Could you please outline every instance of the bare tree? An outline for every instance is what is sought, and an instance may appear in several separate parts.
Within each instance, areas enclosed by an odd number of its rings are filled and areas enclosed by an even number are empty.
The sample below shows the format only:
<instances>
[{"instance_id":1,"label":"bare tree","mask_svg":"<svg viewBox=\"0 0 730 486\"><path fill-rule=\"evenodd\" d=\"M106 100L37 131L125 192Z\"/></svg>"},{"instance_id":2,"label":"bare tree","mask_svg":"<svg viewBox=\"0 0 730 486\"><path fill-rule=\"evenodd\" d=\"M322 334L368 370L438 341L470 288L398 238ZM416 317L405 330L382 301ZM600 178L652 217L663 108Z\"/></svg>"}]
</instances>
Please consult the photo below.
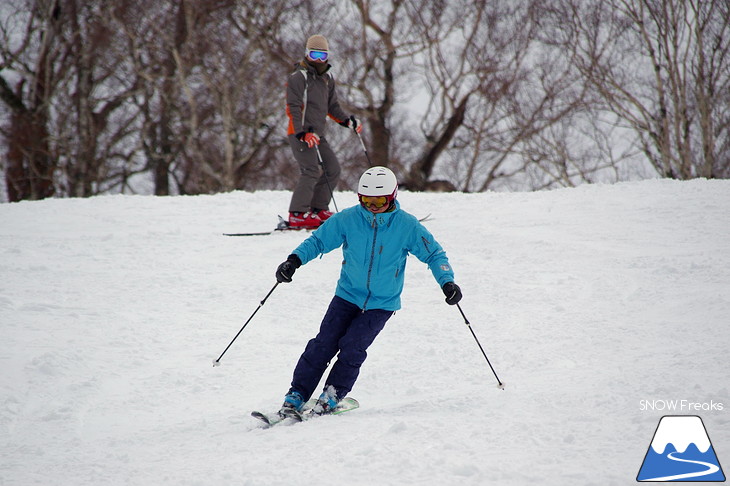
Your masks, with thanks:
<instances>
[{"instance_id":1,"label":"bare tree","mask_svg":"<svg viewBox=\"0 0 730 486\"><path fill-rule=\"evenodd\" d=\"M17 5L16 10L4 5L7 15L0 24L2 39L0 43L0 71L8 72L0 77L0 98L9 110L10 114L2 131L6 141L5 176L8 200L39 199L53 195L55 191L53 174L56 162L49 146L48 126L50 109L60 69L60 60L54 45L60 29L60 17L56 1L39 2L29 1Z\"/></svg>"},{"instance_id":2,"label":"bare tree","mask_svg":"<svg viewBox=\"0 0 730 486\"><path fill-rule=\"evenodd\" d=\"M564 151L560 157L546 157L544 152L530 149L545 146L537 140L549 138L556 145L569 146L568 131L557 131L553 125L562 124L582 108L583 94L566 64L542 58L536 45L538 28L535 1L497 2L462 0L454 2L396 1L389 3L352 0L350 8L339 7L338 16L344 20L336 31L341 41L349 34L349 47L344 50L348 99L353 100L354 111L367 120L367 133L372 163L390 166L400 173L404 186L417 191L434 187L469 190L484 190L493 186L496 180L517 177L538 166L552 164L577 165L575 154ZM533 187L565 182L565 171L557 179L548 172ZM572 180L582 177L582 172L578 168L568 171Z\"/></svg>"},{"instance_id":3,"label":"bare tree","mask_svg":"<svg viewBox=\"0 0 730 486\"><path fill-rule=\"evenodd\" d=\"M183 0L171 0L150 4L141 0L127 0L115 5L110 11L112 19L123 33L128 62L133 66L133 76L140 89L134 99L135 108L140 115L138 145L145 162L145 168L151 176L154 195L167 195L171 193L171 172L183 149L185 137L180 127L182 97L178 77L178 64L177 60L189 35L186 14L187 2Z\"/></svg>"},{"instance_id":4,"label":"bare tree","mask_svg":"<svg viewBox=\"0 0 730 486\"><path fill-rule=\"evenodd\" d=\"M42 198L51 195L89 196L118 187L128 171L133 150L128 149L128 139L133 136L132 121L135 115L124 108L136 88L127 78L124 65L120 65L114 30L107 24L102 2L80 2L76 0L53 0L28 3L26 36L19 44L9 42L3 52L4 65L19 78L16 90L11 90L4 78L3 99L11 105L13 113L7 136L9 150L7 159L6 180L10 200Z\"/></svg>"},{"instance_id":5,"label":"bare tree","mask_svg":"<svg viewBox=\"0 0 730 486\"><path fill-rule=\"evenodd\" d=\"M175 182L174 190L183 195L265 187L269 181L276 180L281 157L278 153L284 137L282 99L283 62L272 49L283 41L281 18L290 7L284 2L217 0L174 0L151 12L147 10L142 18L126 22L130 48L143 89L138 104L144 119L142 134L143 151L155 176L155 194L171 193L170 180Z\"/></svg>"},{"instance_id":6,"label":"bare tree","mask_svg":"<svg viewBox=\"0 0 730 486\"><path fill-rule=\"evenodd\" d=\"M526 0L514 2L483 2L464 0L432 13L427 9L418 9L418 24L429 26L424 32L429 36L426 77L429 89L429 108L420 125L427 143L421 157L412 164L409 179L417 189L427 188L429 179L436 173L448 178L457 188L467 191L482 191L499 187L537 189L554 185L571 185L595 171L582 164L585 155L574 149L575 133L571 125L586 106L585 90L566 62L539 42L541 2Z\"/></svg>"},{"instance_id":7,"label":"bare tree","mask_svg":"<svg viewBox=\"0 0 730 486\"><path fill-rule=\"evenodd\" d=\"M107 21L106 1L61 0L59 13L64 21L63 37L59 41L58 46L71 61L67 73L61 80L64 95L55 99L54 133L56 149L59 156L60 181L67 195L79 197L86 197L107 191L120 184L129 167L131 156L128 146L133 135L133 126L136 113L125 110L128 100L136 93L137 85L130 75L129 65L123 62L116 31Z\"/></svg>"},{"instance_id":8,"label":"bare tree","mask_svg":"<svg viewBox=\"0 0 730 486\"><path fill-rule=\"evenodd\" d=\"M727 177L730 163L727 157L729 115L728 110L728 94L730 82L730 5L724 0L615 0L585 3L574 0L561 0L554 3L556 16L565 19L560 37L562 47L570 53L572 62L603 103L603 109L617 115L635 134L637 143L652 166L661 176L679 179L698 177Z\"/></svg>"},{"instance_id":9,"label":"bare tree","mask_svg":"<svg viewBox=\"0 0 730 486\"><path fill-rule=\"evenodd\" d=\"M202 69L198 76L210 100L210 115L205 126L208 136L205 143L206 160L202 161L216 190L251 189L258 187L275 186L282 170L282 155L285 145L286 127L283 106L285 73L292 67L280 50L285 38L286 19L293 7L287 2L249 1L228 12L209 34L206 45L199 45L198 49L209 54L202 58Z\"/></svg>"},{"instance_id":10,"label":"bare tree","mask_svg":"<svg viewBox=\"0 0 730 486\"><path fill-rule=\"evenodd\" d=\"M450 188L476 192L491 189L536 189L629 178L648 169L670 178L730 177L730 4L724 0L530 0L500 1L352 0L162 0L154 3L141 0L24 0L0 6L0 94L5 183L9 201L138 190L141 179L156 194L193 194L244 189L292 187L297 170L285 141L284 85L310 34L321 33L331 41L333 69L344 108L364 121L367 158L352 131L332 129L327 135L343 163L342 186L351 186L367 163L391 166L410 189Z\"/></svg>"}]
</instances>

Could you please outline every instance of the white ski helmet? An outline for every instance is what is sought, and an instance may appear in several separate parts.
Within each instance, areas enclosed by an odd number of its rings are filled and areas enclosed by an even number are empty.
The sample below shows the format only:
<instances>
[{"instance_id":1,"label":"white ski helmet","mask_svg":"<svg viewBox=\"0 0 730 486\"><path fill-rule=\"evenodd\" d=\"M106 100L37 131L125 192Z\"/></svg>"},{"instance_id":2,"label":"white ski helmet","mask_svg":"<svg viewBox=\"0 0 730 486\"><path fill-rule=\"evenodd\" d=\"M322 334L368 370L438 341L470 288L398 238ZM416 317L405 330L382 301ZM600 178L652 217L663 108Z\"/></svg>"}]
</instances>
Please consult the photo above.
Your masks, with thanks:
<instances>
[{"instance_id":1,"label":"white ski helmet","mask_svg":"<svg viewBox=\"0 0 730 486\"><path fill-rule=\"evenodd\" d=\"M358 197L365 196L386 196L389 205L397 196L398 183L395 174L388 168L381 166L375 166L365 171L359 179L358 188Z\"/></svg>"}]
</instances>

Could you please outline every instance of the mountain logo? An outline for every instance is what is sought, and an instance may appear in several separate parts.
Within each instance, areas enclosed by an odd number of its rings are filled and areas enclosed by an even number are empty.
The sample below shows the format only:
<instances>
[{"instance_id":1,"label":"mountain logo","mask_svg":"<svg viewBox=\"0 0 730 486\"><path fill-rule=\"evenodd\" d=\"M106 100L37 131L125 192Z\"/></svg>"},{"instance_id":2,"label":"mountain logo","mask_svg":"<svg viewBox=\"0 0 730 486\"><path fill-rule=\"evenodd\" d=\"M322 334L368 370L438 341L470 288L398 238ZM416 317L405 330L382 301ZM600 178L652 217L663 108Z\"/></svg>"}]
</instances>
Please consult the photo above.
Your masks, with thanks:
<instances>
[{"instance_id":1,"label":"mountain logo","mask_svg":"<svg viewBox=\"0 0 730 486\"><path fill-rule=\"evenodd\" d=\"M660 420L641 467L636 479L639 482L651 481L652 482L688 481L705 482L724 482L726 478L720 465L702 420L699 416L664 416Z\"/></svg>"}]
</instances>

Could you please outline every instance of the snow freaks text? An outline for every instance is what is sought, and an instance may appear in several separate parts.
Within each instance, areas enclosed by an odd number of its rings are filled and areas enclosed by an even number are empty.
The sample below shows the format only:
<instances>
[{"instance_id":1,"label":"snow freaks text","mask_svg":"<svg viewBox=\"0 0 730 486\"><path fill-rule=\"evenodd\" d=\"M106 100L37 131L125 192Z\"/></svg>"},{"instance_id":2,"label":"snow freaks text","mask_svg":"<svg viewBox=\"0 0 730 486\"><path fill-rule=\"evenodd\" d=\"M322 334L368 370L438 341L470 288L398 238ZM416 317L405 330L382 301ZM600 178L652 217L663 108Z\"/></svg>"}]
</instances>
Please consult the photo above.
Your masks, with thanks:
<instances>
[{"instance_id":1,"label":"snow freaks text","mask_svg":"<svg viewBox=\"0 0 730 486\"><path fill-rule=\"evenodd\" d=\"M724 411L724 404L720 402L716 402L712 400L708 402L696 402L689 400L681 399L669 400L663 399L653 400L642 399L639 403L639 407L641 411L664 411L684 413L687 412L714 411Z\"/></svg>"}]
</instances>

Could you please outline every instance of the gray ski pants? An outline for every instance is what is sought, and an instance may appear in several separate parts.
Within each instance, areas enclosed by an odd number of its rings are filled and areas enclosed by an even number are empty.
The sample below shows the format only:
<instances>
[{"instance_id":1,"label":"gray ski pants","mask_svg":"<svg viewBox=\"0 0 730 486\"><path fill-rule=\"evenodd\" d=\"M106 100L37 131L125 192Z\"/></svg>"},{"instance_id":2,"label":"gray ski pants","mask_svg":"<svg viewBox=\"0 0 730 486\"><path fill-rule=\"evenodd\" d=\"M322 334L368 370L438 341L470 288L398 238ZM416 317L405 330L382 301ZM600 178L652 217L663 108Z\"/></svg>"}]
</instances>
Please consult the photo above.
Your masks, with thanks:
<instances>
[{"instance_id":1,"label":"gray ski pants","mask_svg":"<svg viewBox=\"0 0 730 486\"><path fill-rule=\"evenodd\" d=\"M300 178L296 187L293 192L289 208L289 212L305 212L311 209L324 210L329 210L329 203L332 196L330 189L335 190L338 182L341 170L338 159L323 136L320 140L319 149L326 173L322 172L318 157L316 148L308 148L307 144L298 140L294 135L289 135L288 140L294 156L300 167Z\"/></svg>"}]
</instances>

